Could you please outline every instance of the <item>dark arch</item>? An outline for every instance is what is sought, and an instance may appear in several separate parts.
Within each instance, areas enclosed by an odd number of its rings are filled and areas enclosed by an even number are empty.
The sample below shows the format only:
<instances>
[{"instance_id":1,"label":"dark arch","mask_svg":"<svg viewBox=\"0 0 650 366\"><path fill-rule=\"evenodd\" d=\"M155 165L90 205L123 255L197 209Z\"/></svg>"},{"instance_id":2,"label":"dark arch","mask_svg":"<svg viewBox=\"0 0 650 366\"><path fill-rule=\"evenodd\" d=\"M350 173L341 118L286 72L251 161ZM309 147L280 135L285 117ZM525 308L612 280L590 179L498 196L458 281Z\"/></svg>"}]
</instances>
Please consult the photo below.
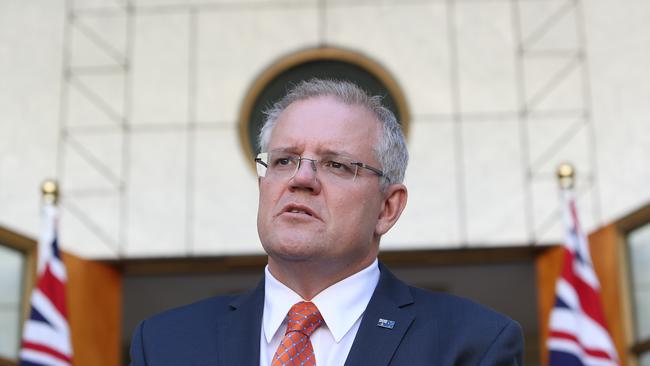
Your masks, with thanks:
<instances>
[{"instance_id":1,"label":"dark arch","mask_svg":"<svg viewBox=\"0 0 650 366\"><path fill-rule=\"evenodd\" d=\"M330 48L321 48L302 51L288 56L275 63L270 67L254 82L247 95L242 106L239 123L241 143L248 160L252 162L252 157L260 151L256 141L264 119L264 111L280 98L286 94L288 88L302 81L316 77L351 81L362 87L373 95L381 95L384 99L384 104L393 111L402 125L405 135L408 130L408 113L404 96L394 80L381 66L362 55L345 50Z\"/></svg>"}]
</instances>

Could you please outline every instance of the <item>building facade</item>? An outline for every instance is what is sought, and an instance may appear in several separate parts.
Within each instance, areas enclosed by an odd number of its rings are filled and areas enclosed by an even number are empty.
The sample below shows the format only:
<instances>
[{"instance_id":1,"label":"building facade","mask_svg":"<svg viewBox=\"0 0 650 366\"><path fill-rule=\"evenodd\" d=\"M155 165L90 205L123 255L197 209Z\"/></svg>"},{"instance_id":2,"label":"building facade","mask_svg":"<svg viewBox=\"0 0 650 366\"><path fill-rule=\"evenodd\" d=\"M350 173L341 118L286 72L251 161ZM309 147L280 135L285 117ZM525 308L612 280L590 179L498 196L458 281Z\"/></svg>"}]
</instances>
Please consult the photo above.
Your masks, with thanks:
<instances>
[{"instance_id":1,"label":"building facade","mask_svg":"<svg viewBox=\"0 0 650 366\"><path fill-rule=\"evenodd\" d=\"M20 303L29 282L30 240L38 235L39 182L56 177L61 189L61 245L82 271L91 271L116 293L115 332L126 343L135 319L156 310L208 295L240 290L255 282L265 259L255 230L257 191L251 139L261 110L286 83L320 73L356 79L390 98L406 132L411 159L406 179L410 200L398 225L382 240L383 258L404 277L425 287L462 294L502 310L524 323L533 362L543 362L543 341L547 260L555 264L549 247L562 241L562 231L555 169L561 161L576 166L579 209L584 229L606 243L595 247L594 259L613 249L620 261L604 269L603 287L617 285L605 302L625 301L613 313L620 329L617 342L628 361L648 365L648 350L650 294L647 270L649 241L643 225L650 221L644 210L650 200L650 122L650 73L645 65L650 64L650 6L640 1L512 0L237 0L122 0L0 1L0 224L4 231L2 248L8 248L4 278L19 278L7 307ZM18 343L0 343L0 357L11 360ZM168 299L143 296L171 286L187 293L171 291ZM19 335L20 312L5 317ZM80 299L93 288L77 281Z\"/></svg>"}]
</instances>

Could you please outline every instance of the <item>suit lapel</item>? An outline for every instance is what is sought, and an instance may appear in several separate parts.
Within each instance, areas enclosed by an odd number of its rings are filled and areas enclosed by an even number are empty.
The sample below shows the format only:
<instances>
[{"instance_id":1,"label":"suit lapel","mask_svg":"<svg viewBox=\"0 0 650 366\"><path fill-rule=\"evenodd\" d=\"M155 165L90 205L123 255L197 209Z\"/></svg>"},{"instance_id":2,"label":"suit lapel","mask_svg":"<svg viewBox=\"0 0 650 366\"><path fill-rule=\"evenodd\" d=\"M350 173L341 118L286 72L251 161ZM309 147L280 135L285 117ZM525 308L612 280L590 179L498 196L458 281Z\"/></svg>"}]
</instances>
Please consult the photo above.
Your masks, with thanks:
<instances>
[{"instance_id":1,"label":"suit lapel","mask_svg":"<svg viewBox=\"0 0 650 366\"><path fill-rule=\"evenodd\" d=\"M248 366L255 366L259 365L260 345L260 337L263 308L264 294L264 281L262 280L255 289L241 295L231 302L229 312L218 325L217 333L220 365L225 366L235 365Z\"/></svg>"},{"instance_id":2,"label":"suit lapel","mask_svg":"<svg viewBox=\"0 0 650 366\"><path fill-rule=\"evenodd\" d=\"M409 287L396 278L380 263L381 276L376 289L364 313L362 321L345 364L346 366L369 365L383 366L388 364L415 317L414 313L409 306L414 302ZM381 326L377 326L381 319L385 320ZM391 326L391 321L395 324Z\"/></svg>"}]
</instances>

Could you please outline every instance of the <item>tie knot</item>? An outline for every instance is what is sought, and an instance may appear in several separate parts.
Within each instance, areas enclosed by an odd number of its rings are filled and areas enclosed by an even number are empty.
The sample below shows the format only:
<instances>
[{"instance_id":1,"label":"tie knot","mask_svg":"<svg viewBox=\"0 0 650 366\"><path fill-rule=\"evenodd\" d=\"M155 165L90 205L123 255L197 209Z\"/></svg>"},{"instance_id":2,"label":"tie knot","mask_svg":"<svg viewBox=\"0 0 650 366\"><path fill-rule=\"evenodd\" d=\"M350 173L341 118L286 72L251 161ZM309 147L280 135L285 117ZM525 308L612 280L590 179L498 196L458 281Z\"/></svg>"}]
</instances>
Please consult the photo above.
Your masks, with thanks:
<instances>
[{"instance_id":1,"label":"tie knot","mask_svg":"<svg viewBox=\"0 0 650 366\"><path fill-rule=\"evenodd\" d=\"M304 334L308 337L323 323L323 319L317 307L311 302L300 302L293 305L289 311L287 317L288 321L286 333L285 334L292 332L300 332Z\"/></svg>"}]
</instances>

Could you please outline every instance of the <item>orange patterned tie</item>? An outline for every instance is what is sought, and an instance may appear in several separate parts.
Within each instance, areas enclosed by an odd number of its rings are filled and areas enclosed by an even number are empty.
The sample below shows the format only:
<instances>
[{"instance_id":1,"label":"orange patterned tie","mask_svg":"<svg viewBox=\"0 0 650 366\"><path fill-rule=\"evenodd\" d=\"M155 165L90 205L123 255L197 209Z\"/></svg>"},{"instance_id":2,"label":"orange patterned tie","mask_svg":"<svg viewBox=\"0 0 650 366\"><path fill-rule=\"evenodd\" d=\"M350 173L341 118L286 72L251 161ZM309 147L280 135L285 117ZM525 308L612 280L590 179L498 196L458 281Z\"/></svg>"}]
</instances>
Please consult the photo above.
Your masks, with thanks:
<instances>
[{"instance_id":1,"label":"orange patterned tie","mask_svg":"<svg viewBox=\"0 0 650 366\"><path fill-rule=\"evenodd\" d=\"M323 319L317 307L312 302L300 302L293 305L287 315L288 323L286 333L273 357L271 366L315 366L316 362L312 345L309 336L323 323Z\"/></svg>"}]
</instances>

